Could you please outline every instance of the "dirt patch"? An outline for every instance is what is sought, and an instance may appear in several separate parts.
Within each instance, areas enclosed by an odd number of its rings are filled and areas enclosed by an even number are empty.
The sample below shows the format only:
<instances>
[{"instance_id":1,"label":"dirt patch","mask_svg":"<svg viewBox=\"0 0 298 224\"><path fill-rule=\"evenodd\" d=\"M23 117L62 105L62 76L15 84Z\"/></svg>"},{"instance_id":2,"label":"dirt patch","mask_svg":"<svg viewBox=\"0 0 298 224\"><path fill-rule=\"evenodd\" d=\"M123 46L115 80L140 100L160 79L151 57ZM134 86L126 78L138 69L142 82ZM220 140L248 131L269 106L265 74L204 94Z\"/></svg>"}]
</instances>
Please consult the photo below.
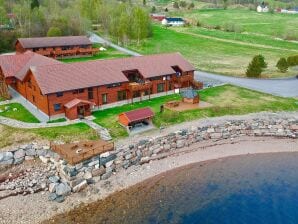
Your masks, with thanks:
<instances>
[{"instance_id":1,"label":"dirt patch","mask_svg":"<svg viewBox=\"0 0 298 224\"><path fill-rule=\"evenodd\" d=\"M179 101L179 105L174 107L172 107L164 106L168 109L174 111L179 111L177 112L190 110L201 109L208 108L214 106L210 103L202 101L200 101L199 104L185 103L186 102Z\"/></svg>"}]
</instances>

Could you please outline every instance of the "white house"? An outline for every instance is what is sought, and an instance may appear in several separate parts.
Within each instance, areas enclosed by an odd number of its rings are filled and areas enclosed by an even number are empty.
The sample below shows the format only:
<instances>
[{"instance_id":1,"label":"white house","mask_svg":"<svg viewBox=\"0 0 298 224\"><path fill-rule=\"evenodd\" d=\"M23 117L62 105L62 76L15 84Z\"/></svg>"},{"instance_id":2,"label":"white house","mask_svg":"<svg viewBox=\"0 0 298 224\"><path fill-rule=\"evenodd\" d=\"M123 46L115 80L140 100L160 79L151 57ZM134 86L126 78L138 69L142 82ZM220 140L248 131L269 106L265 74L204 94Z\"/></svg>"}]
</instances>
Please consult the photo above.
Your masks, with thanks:
<instances>
[{"instance_id":1,"label":"white house","mask_svg":"<svg viewBox=\"0 0 298 224\"><path fill-rule=\"evenodd\" d=\"M260 5L257 7L257 12L261 12L259 13L264 12L268 12L269 10L268 6L264 6Z\"/></svg>"},{"instance_id":2,"label":"white house","mask_svg":"<svg viewBox=\"0 0 298 224\"><path fill-rule=\"evenodd\" d=\"M163 19L161 23L163 24L161 25L176 26L181 26L185 25L185 21L181 18L177 18L167 17L164 19Z\"/></svg>"}]
</instances>

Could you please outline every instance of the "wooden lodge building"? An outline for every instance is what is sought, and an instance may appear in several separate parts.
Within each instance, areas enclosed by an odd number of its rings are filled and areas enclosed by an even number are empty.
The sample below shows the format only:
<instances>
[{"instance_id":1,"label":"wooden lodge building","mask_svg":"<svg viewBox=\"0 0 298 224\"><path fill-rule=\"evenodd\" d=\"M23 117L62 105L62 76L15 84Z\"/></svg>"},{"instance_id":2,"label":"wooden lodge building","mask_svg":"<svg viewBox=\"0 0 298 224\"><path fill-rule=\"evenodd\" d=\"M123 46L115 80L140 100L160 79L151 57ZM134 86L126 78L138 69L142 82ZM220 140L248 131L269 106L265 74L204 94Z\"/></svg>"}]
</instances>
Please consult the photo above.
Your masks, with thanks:
<instances>
[{"instance_id":1,"label":"wooden lodge building","mask_svg":"<svg viewBox=\"0 0 298 224\"><path fill-rule=\"evenodd\" d=\"M91 115L91 111L104 109L110 107L117 106L159 96L173 93L178 89L187 87L202 88L202 83L194 81L194 72L195 68L178 53L162 54L117 59L101 60L65 64L54 59L42 56L33 52L28 51L22 54L0 56L0 79L5 80L5 83L19 93L42 112L49 116L49 119L56 119L62 117L66 117L69 119L74 119L85 116Z\"/></svg>"},{"instance_id":2,"label":"wooden lodge building","mask_svg":"<svg viewBox=\"0 0 298 224\"><path fill-rule=\"evenodd\" d=\"M23 53L29 50L36 53L40 54L44 56L55 58L59 58L83 56L91 56L100 50L97 48L93 48L90 40L85 36L63 36L59 37L48 37L26 38L18 38L15 44L15 48L17 53Z\"/></svg>"}]
</instances>

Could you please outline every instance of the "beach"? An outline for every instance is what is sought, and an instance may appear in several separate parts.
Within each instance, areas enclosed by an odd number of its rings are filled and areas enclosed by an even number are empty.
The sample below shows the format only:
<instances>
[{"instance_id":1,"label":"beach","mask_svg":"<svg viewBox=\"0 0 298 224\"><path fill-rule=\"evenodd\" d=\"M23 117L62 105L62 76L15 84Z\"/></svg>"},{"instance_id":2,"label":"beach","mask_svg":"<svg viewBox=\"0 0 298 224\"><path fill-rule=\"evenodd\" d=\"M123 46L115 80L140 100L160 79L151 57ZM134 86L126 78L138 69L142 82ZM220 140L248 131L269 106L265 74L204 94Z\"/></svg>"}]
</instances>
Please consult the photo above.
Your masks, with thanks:
<instances>
[{"instance_id":1,"label":"beach","mask_svg":"<svg viewBox=\"0 0 298 224\"><path fill-rule=\"evenodd\" d=\"M132 166L113 175L108 180L99 182L90 186L82 192L69 196L64 203L60 204L48 201L47 197L47 193L42 192L25 196L16 196L3 199L0 204L1 217L0 218L0 223L38 223L44 220L49 219L57 214L63 213L70 210L89 203L103 199L116 192L128 188L149 178L167 171L180 167L194 163L234 156L241 155L263 153L298 152L298 139L265 137L240 137L238 138L216 141L210 140L194 144L188 147L182 148L165 157L161 157L149 163L137 166Z\"/></svg>"}]
</instances>

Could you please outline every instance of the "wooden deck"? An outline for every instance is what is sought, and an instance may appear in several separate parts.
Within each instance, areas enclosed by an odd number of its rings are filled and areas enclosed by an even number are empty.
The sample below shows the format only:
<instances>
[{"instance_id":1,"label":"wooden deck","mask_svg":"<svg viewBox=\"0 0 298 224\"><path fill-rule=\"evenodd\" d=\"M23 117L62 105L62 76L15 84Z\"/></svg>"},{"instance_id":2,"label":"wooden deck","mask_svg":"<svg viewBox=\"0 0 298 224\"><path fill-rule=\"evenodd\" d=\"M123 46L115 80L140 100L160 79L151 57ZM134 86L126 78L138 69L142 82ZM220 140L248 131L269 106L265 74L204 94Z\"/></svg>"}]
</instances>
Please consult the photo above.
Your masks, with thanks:
<instances>
[{"instance_id":1,"label":"wooden deck","mask_svg":"<svg viewBox=\"0 0 298 224\"><path fill-rule=\"evenodd\" d=\"M51 145L51 149L58 154L65 160L72 165L76 164L91 158L97 155L110 151L114 150L114 143L101 140L97 140L95 141L87 141L76 143L72 143L60 145Z\"/></svg>"}]
</instances>

